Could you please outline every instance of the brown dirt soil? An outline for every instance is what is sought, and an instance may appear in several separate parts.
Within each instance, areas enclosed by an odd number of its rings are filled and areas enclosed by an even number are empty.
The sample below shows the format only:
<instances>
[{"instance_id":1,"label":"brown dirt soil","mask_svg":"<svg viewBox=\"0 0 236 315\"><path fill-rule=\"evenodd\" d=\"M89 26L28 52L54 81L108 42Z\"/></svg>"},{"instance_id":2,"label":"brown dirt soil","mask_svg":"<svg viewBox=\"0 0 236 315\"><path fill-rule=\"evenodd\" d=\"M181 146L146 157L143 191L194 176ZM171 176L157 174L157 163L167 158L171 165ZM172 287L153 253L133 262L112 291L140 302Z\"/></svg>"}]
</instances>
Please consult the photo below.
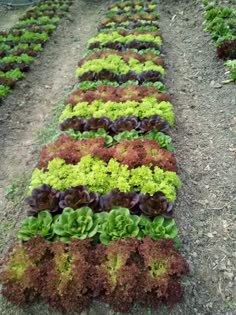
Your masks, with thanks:
<instances>
[{"instance_id":1,"label":"brown dirt soil","mask_svg":"<svg viewBox=\"0 0 236 315\"><path fill-rule=\"evenodd\" d=\"M179 194L176 209L176 216L183 243L181 250L190 264L191 272L184 282L186 288L184 301L172 309L151 310L136 308L132 311L132 315L155 315L236 315L236 245L235 238L236 226L235 222L236 206L236 94L235 85L221 85L224 78L224 67L222 61L217 60L214 46L209 35L203 33L201 1L192 0L160 1L159 9L161 16L160 24L165 42L164 55L167 67L167 85L172 96L176 115L176 124L172 133L177 155L180 175L183 182L183 187ZM33 133L41 128L51 106L65 93L64 88L72 85L74 81L73 76L76 65L85 46L86 41L95 31L96 25L101 18L100 9L104 7L98 0L95 7L84 0L77 4L77 10L72 12L73 24L66 20L46 48L34 69L7 100L0 110L0 118L3 125L0 131L2 138L0 145L1 149L0 163L2 170L0 174L1 196L8 183L16 176L20 176L23 170L31 169L38 158L34 145ZM45 314L59 314L40 304L21 309L15 307L2 300L2 314L16 315ZM82 315L111 315L115 313L101 303L96 303ZM1 213L12 220L25 215L19 212L14 213L12 207L1 206ZM80 43L71 41L78 38L79 33Z\"/></svg>"},{"instance_id":2,"label":"brown dirt soil","mask_svg":"<svg viewBox=\"0 0 236 315\"><path fill-rule=\"evenodd\" d=\"M12 27L13 27L25 10L25 8L14 8L3 5L1 6L0 4L0 31L7 31Z\"/></svg>"}]
</instances>

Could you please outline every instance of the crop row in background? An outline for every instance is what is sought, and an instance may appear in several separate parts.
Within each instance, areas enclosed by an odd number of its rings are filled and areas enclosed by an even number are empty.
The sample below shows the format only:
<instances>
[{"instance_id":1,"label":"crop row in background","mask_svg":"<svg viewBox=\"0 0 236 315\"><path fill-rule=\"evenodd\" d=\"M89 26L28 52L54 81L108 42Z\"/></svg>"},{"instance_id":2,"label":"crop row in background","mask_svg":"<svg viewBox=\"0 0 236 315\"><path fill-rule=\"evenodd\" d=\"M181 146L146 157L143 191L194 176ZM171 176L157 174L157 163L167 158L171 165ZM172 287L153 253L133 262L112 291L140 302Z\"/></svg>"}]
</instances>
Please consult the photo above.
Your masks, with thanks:
<instances>
[{"instance_id":1,"label":"crop row in background","mask_svg":"<svg viewBox=\"0 0 236 315\"><path fill-rule=\"evenodd\" d=\"M227 3L227 2L220 4L219 1L215 1L203 0L204 7L205 11L204 15L205 21L205 31L210 32L212 38L215 43L217 49L217 53L218 57L228 61L225 62L229 72L229 79L224 82L227 83L236 81L236 10L232 6L231 2Z\"/></svg>"},{"instance_id":2,"label":"crop row in background","mask_svg":"<svg viewBox=\"0 0 236 315\"><path fill-rule=\"evenodd\" d=\"M14 27L7 32L0 32L0 100L9 93L16 83L19 80L25 77L25 73L29 70L30 66L34 59L43 49L43 47L49 37L56 28L61 18L65 16L73 2L73 0L57 0L53 1L49 0L45 0L33 5L27 10L19 20Z\"/></svg>"}]
</instances>

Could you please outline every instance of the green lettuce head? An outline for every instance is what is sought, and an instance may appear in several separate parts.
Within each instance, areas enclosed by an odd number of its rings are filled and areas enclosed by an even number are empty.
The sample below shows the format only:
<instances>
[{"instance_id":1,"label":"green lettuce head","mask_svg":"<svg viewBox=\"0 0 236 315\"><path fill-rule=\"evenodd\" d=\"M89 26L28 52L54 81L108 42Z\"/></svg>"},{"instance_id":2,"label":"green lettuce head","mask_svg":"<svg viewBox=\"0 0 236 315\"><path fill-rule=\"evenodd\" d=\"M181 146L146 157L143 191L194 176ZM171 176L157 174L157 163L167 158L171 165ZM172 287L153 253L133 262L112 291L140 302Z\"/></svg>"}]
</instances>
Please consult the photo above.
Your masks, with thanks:
<instances>
[{"instance_id":1,"label":"green lettuce head","mask_svg":"<svg viewBox=\"0 0 236 315\"><path fill-rule=\"evenodd\" d=\"M54 235L53 229L52 227L53 219L51 214L47 211L41 211L38 215L37 217L32 217L34 216L29 217L23 221L21 228L18 233L18 238L21 240L25 241L29 240L32 236L39 235L43 237L48 240L52 239Z\"/></svg>"},{"instance_id":2,"label":"green lettuce head","mask_svg":"<svg viewBox=\"0 0 236 315\"><path fill-rule=\"evenodd\" d=\"M146 230L144 231L144 235L146 231L147 233L146 235L151 237L154 240L158 240L164 238L168 238L175 239L177 235L178 231L177 226L176 228L175 220L173 219L165 219L165 218L161 216L157 216L152 222L151 225L146 225Z\"/></svg>"},{"instance_id":3,"label":"green lettuce head","mask_svg":"<svg viewBox=\"0 0 236 315\"><path fill-rule=\"evenodd\" d=\"M76 210L69 208L65 208L62 214L57 217L53 225L53 230L60 240L64 242L69 242L73 238L82 240L88 238L93 237L97 232L97 226L94 221L93 214L92 210L88 207L83 207Z\"/></svg>"},{"instance_id":4,"label":"green lettuce head","mask_svg":"<svg viewBox=\"0 0 236 315\"><path fill-rule=\"evenodd\" d=\"M97 219L97 223L99 227L100 239L101 243L107 245L110 241L130 237L137 237L139 233L139 229L138 225L140 220L140 217L134 215L130 215L129 210L126 208L119 207L114 209L108 213L104 214L102 219L100 214L96 215Z\"/></svg>"}]
</instances>

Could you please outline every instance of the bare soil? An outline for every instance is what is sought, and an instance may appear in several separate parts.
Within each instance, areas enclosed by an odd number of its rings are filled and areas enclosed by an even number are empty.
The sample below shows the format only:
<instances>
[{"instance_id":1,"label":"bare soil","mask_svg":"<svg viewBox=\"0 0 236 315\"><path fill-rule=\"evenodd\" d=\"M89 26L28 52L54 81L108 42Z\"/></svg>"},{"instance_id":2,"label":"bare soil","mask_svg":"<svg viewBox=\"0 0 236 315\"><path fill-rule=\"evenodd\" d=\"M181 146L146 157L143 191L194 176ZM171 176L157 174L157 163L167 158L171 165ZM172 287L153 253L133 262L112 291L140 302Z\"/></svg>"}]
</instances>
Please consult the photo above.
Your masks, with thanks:
<instances>
[{"instance_id":1,"label":"bare soil","mask_svg":"<svg viewBox=\"0 0 236 315\"><path fill-rule=\"evenodd\" d=\"M0 31L7 31L12 27L13 27L23 13L26 9L21 7L19 8L14 8L4 5L0 5Z\"/></svg>"},{"instance_id":2,"label":"bare soil","mask_svg":"<svg viewBox=\"0 0 236 315\"><path fill-rule=\"evenodd\" d=\"M234 84L225 85L221 82L225 79L223 62L216 58L214 46L208 34L203 33L201 1L193 0L160 1L159 9L161 16L160 24L165 42L164 55L167 67L167 84L175 106L176 124L172 133L177 155L180 176L183 182L183 187L178 196L175 215L183 243L181 250L190 264L191 272L184 282L186 289L184 301L172 309L151 310L136 308L131 313L135 315L159 314L168 315L236 315L236 217L236 89ZM3 220L0 234L3 250L8 246L4 241L13 239L15 226L11 226L7 232L7 222L21 220L25 213L15 209L4 200L5 189L14 178L19 176L24 172L32 169L37 160L38 150L34 145L35 141L34 133L42 128L53 104L57 102L75 82L74 75L77 61L81 58L87 39L94 34L97 25L107 7L107 2L79 0L73 7L70 20L65 20L53 37L25 80L21 82L0 109L0 146L1 150L0 161L0 207ZM1 314L17 315L50 314L54 315L58 314L40 303L24 309L17 308L0 299ZM104 305L97 303L82 315L110 315L116 314Z\"/></svg>"}]
</instances>

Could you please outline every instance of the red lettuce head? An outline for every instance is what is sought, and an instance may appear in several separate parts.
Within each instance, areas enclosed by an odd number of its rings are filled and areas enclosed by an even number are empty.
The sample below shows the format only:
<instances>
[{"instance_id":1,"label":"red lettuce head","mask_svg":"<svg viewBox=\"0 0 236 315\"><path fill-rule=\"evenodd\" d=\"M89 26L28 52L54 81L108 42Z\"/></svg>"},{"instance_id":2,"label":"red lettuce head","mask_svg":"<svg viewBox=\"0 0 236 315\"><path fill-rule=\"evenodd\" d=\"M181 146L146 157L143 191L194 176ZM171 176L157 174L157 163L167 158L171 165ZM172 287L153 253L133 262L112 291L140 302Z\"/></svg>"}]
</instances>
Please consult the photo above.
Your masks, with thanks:
<instances>
[{"instance_id":1,"label":"red lettuce head","mask_svg":"<svg viewBox=\"0 0 236 315\"><path fill-rule=\"evenodd\" d=\"M66 208L67 207L71 208L75 210L80 208L84 206L88 206L89 207L95 211L98 207L99 197L98 193L90 192L86 189L86 187L81 185L77 187L66 190L62 195L62 199L59 204L62 209Z\"/></svg>"},{"instance_id":2,"label":"red lettuce head","mask_svg":"<svg viewBox=\"0 0 236 315\"><path fill-rule=\"evenodd\" d=\"M146 237L138 249L139 253L143 260L144 265L143 274L141 278L142 284L139 285L143 288L139 292L146 292L141 294L140 299L151 306L158 306L161 301L171 305L174 304L180 300L183 294L183 289L180 279L181 275L187 274L189 270L188 264L185 260L175 248L175 245L173 241L169 239L163 239L158 241L154 241L150 238Z\"/></svg>"},{"instance_id":3,"label":"red lettuce head","mask_svg":"<svg viewBox=\"0 0 236 315\"><path fill-rule=\"evenodd\" d=\"M93 130L99 130L97 129L102 128L106 130L109 130L110 126L112 123L110 119L106 117L102 117L98 118L91 118L87 120L85 126L84 130L88 131Z\"/></svg>"},{"instance_id":4,"label":"red lettuce head","mask_svg":"<svg viewBox=\"0 0 236 315\"><path fill-rule=\"evenodd\" d=\"M169 125L168 124L165 120L161 119L161 117L157 115L152 115L154 116L151 116L142 120L139 127L139 130L145 133L155 129L156 130L161 131L165 131L169 129Z\"/></svg>"},{"instance_id":5,"label":"red lettuce head","mask_svg":"<svg viewBox=\"0 0 236 315\"><path fill-rule=\"evenodd\" d=\"M27 242L23 244L18 243L11 247L9 251L2 264L3 267L0 273L0 280L2 283L2 292L3 296L7 298L11 303L20 305L33 302L40 293L41 272L44 261L47 261L48 255L49 243L42 238L37 236L32 238Z\"/></svg>"},{"instance_id":6,"label":"red lettuce head","mask_svg":"<svg viewBox=\"0 0 236 315\"><path fill-rule=\"evenodd\" d=\"M77 131L84 131L84 127L87 119L79 118L73 117L75 118L70 118L66 119L63 123L60 124L60 128L63 132L64 131L68 129L73 129Z\"/></svg>"},{"instance_id":7,"label":"red lettuce head","mask_svg":"<svg viewBox=\"0 0 236 315\"><path fill-rule=\"evenodd\" d=\"M28 204L31 208L28 213L30 215L37 215L39 211L47 210L53 213L61 212L60 211L59 203L62 197L62 194L50 186L46 184L43 185L37 188L33 189L32 194L31 196L25 199L26 204Z\"/></svg>"},{"instance_id":8,"label":"red lettuce head","mask_svg":"<svg viewBox=\"0 0 236 315\"><path fill-rule=\"evenodd\" d=\"M127 117L125 116L123 117L121 117L114 122L114 123L111 127L111 132L115 134L125 131L129 131L133 129L138 129L140 123L139 122L138 117L134 116Z\"/></svg>"},{"instance_id":9,"label":"red lettuce head","mask_svg":"<svg viewBox=\"0 0 236 315\"><path fill-rule=\"evenodd\" d=\"M91 294L89 290L89 286L90 280L89 276L91 267L89 259L89 255L91 248L89 240L80 241L74 240L68 245L60 241L51 244L51 250L53 257L44 267L44 281L41 282L41 292L42 296L49 304L51 306L62 312L81 312L86 307L87 307L91 299Z\"/></svg>"},{"instance_id":10,"label":"red lettuce head","mask_svg":"<svg viewBox=\"0 0 236 315\"><path fill-rule=\"evenodd\" d=\"M135 214L139 212L138 206L139 200L139 194L134 192L130 193L127 193L121 192L117 189L113 189L109 194L101 196L100 199L100 208L104 211L109 211L113 208L117 206L123 207L129 209L131 213L135 213Z\"/></svg>"},{"instance_id":11,"label":"red lettuce head","mask_svg":"<svg viewBox=\"0 0 236 315\"><path fill-rule=\"evenodd\" d=\"M161 214L167 214L170 208L170 205L167 200L165 196L162 192L156 192L152 197L148 194L140 194L139 202L139 206L142 213L146 216L151 217L155 217Z\"/></svg>"},{"instance_id":12,"label":"red lettuce head","mask_svg":"<svg viewBox=\"0 0 236 315\"><path fill-rule=\"evenodd\" d=\"M140 274L140 270L135 261L134 257L136 256L138 241L134 239L122 239L124 240L113 241L107 246L101 244L96 247L95 254L94 269L93 284L93 288L98 298L110 304L115 311L125 312L129 310L136 298L137 288Z\"/></svg>"}]
</instances>

